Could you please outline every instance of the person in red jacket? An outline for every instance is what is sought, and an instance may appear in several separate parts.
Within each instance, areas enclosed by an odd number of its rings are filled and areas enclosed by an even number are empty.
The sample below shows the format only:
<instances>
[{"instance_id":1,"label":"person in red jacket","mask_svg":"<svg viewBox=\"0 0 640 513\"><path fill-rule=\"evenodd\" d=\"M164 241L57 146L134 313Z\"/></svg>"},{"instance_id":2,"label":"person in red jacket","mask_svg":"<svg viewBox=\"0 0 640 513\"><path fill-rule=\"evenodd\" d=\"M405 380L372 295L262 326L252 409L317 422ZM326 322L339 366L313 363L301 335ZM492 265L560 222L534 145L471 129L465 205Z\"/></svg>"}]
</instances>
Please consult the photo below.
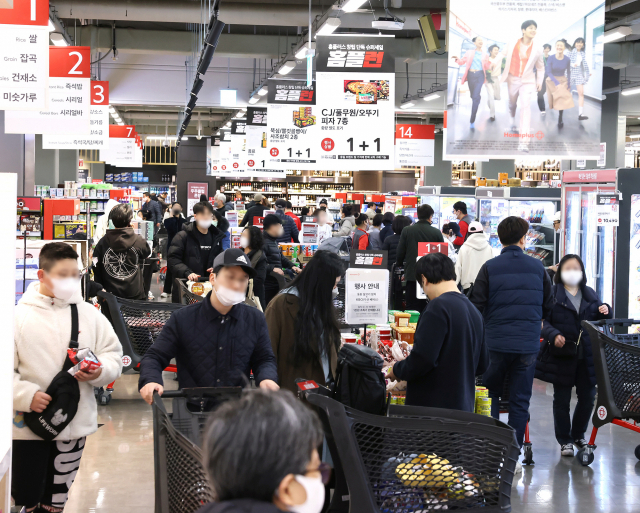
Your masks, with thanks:
<instances>
[{"instance_id":1,"label":"person in red jacket","mask_svg":"<svg viewBox=\"0 0 640 513\"><path fill-rule=\"evenodd\" d=\"M456 246L461 246L465 242L468 231L469 224L473 222L473 218L467 213L467 204L463 201L457 201L453 206L454 214L458 220L458 224L460 229L460 235L452 242Z\"/></svg>"},{"instance_id":2,"label":"person in red jacket","mask_svg":"<svg viewBox=\"0 0 640 513\"><path fill-rule=\"evenodd\" d=\"M368 228L369 218L366 214L360 214L356 219L356 229L353 235L353 249L364 250L370 249Z\"/></svg>"},{"instance_id":3,"label":"person in red jacket","mask_svg":"<svg viewBox=\"0 0 640 513\"><path fill-rule=\"evenodd\" d=\"M292 212L292 204L290 201L286 201L286 203L285 214L293 219L299 231L301 230L301 223L300 219L296 214Z\"/></svg>"}]
</instances>

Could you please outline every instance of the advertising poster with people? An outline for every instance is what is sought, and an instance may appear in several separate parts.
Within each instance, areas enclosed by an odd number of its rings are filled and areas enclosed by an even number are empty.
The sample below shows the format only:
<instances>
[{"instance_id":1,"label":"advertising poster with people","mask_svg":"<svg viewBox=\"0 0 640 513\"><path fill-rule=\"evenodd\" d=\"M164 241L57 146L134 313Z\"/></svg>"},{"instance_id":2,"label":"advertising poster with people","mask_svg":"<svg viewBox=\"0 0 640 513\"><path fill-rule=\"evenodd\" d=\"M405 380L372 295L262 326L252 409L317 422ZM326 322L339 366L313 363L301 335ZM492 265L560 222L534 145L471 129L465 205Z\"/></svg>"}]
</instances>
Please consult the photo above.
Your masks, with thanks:
<instances>
[{"instance_id":1,"label":"advertising poster with people","mask_svg":"<svg viewBox=\"0 0 640 513\"><path fill-rule=\"evenodd\" d=\"M317 55L316 61L319 121L320 169L339 170L395 170L394 148L395 76L395 56L391 49L394 39L382 36L362 36L338 35L334 36L318 36L316 49Z\"/></svg>"},{"instance_id":2,"label":"advertising poster with people","mask_svg":"<svg viewBox=\"0 0 640 513\"><path fill-rule=\"evenodd\" d=\"M476 0L450 0L450 13L448 17L448 87L445 148L446 157L481 156L493 158L512 158L527 155L549 158L598 158L600 151L600 129L602 90L604 17L605 8L602 0L552 0L544 2L483 2L481 8Z\"/></svg>"}]
</instances>

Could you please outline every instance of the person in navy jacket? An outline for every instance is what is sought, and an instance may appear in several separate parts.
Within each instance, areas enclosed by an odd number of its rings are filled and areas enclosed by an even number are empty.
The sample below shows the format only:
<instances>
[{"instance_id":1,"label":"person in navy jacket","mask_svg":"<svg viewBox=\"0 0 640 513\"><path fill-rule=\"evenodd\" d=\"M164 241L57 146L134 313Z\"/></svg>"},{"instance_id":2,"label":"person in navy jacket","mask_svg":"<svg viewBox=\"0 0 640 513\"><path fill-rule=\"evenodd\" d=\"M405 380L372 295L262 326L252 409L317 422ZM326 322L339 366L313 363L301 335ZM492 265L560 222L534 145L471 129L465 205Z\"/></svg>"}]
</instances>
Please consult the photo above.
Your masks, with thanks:
<instances>
[{"instance_id":1,"label":"person in navy jacket","mask_svg":"<svg viewBox=\"0 0 640 513\"><path fill-rule=\"evenodd\" d=\"M505 378L509 375L509 425L515 429L518 443L522 447L527 422L537 354L539 350L542 321L550 315L553 304L552 285L541 261L531 257L523 252L529 227L528 222L519 217L511 216L504 219L498 226L498 235L503 248L500 255L488 261L481 267L475 282L471 300L483 315L485 323L485 338L490 354L490 365L483 379L492 400L492 417L499 418L499 399L503 392Z\"/></svg>"},{"instance_id":2,"label":"person in navy jacket","mask_svg":"<svg viewBox=\"0 0 640 513\"><path fill-rule=\"evenodd\" d=\"M174 357L179 370L178 375L179 388L243 386L249 382L249 375L252 370L259 388L278 390L276 360L272 349L265 317L258 309L248 306L244 302L249 279L255 276L255 271L246 255L239 249L228 249L215 258L210 279L213 290L206 296L205 300L175 311L165 325L161 333L142 359L139 380L139 390L144 400L151 404L155 390L162 396L163 388L162 372Z\"/></svg>"},{"instance_id":3,"label":"person in navy jacket","mask_svg":"<svg viewBox=\"0 0 640 513\"><path fill-rule=\"evenodd\" d=\"M602 303L594 290L586 285L586 276L583 263L578 255L568 254L563 257L554 278L554 288L555 302L549 317L545 319L542 331L543 340L536 365L536 378L554 384L554 395L553 408L555 435L563 456L574 456L574 445L580 448L586 445L585 434L593 409L596 392L596 379L592 346L588 333L582 329L581 320L594 321L612 317L611 308L606 304ZM575 385L578 399L572 420L570 416L570 403L572 390Z\"/></svg>"}]
</instances>

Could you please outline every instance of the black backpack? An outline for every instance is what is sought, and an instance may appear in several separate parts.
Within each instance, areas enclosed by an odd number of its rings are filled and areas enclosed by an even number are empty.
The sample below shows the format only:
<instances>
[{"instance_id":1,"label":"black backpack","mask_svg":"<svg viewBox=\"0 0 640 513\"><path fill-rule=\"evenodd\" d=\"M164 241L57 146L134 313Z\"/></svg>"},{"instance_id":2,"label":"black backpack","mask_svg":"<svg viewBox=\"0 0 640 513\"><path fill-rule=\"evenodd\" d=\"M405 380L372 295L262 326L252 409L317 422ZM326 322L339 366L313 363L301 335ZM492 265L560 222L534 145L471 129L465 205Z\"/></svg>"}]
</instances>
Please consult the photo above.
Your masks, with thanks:
<instances>
[{"instance_id":1,"label":"black backpack","mask_svg":"<svg viewBox=\"0 0 640 513\"><path fill-rule=\"evenodd\" d=\"M378 353L369 347L357 344L345 344L339 351L337 364L335 386L333 390L332 397L345 405L362 412L379 415L386 415L386 386L384 377L382 373L383 359Z\"/></svg>"}]
</instances>

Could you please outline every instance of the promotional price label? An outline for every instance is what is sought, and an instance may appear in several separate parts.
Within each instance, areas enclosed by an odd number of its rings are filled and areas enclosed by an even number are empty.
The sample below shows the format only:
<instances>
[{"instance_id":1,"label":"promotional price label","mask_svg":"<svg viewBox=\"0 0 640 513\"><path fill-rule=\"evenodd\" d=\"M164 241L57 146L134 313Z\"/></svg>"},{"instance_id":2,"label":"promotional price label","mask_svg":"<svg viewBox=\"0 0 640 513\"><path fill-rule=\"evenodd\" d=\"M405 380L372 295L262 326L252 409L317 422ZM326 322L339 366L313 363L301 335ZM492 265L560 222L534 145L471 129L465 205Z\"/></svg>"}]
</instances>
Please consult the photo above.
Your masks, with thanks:
<instances>
[{"instance_id":1,"label":"promotional price label","mask_svg":"<svg viewBox=\"0 0 640 513\"><path fill-rule=\"evenodd\" d=\"M90 47L59 47L51 46L49 50L49 110L29 111L8 111L5 115L5 133L36 134L76 135L88 136L90 132Z\"/></svg>"},{"instance_id":2,"label":"promotional price label","mask_svg":"<svg viewBox=\"0 0 640 513\"><path fill-rule=\"evenodd\" d=\"M42 144L44 149L74 149L78 148L87 149L103 149L108 148L109 142L109 85L108 81L91 81L91 93L89 117L90 125L90 132L88 136L80 135L67 136L55 135L43 135Z\"/></svg>"},{"instance_id":3,"label":"promotional price label","mask_svg":"<svg viewBox=\"0 0 640 513\"><path fill-rule=\"evenodd\" d=\"M48 108L49 56L49 32L48 28L49 12L49 0L14 0L0 2L0 69L0 110L10 111L15 110L29 110L38 111Z\"/></svg>"},{"instance_id":4,"label":"promotional price label","mask_svg":"<svg viewBox=\"0 0 640 513\"><path fill-rule=\"evenodd\" d=\"M220 134L219 159L219 170L212 170L212 174L218 176L246 176L246 172L241 167L239 157L239 153L234 154L234 145L232 139L232 129L221 129Z\"/></svg>"},{"instance_id":5,"label":"promotional price label","mask_svg":"<svg viewBox=\"0 0 640 513\"><path fill-rule=\"evenodd\" d=\"M597 222L597 226L619 226L619 193L598 193L596 196L596 209L595 213Z\"/></svg>"},{"instance_id":6,"label":"promotional price label","mask_svg":"<svg viewBox=\"0 0 640 513\"><path fill-rule=\"evenodd\" d=\"M142 151L138 140L138 136L133 125L109 125L109 147L101 150L100 155L101 159L107 164L120 167L142 167Z\"/></svg>"},{"instance_id":7,"label":"promotional price label","mask_svg":"<svg viewBox=\"0 0 640 513\"><path fill-rule=\"evenodd\" d=\"M435 125L429 125L403 124L398 124L396 127L395 139L396 137L395 158L396 167L405 166L434 166L435 138Z\"/></svg>"},{"instance_id":8,"label":"promotional price label","mask_svg":"<svg viewBox=\"0 0 640 513\"><path fill-rule=\"evenodd\" d=\"M388 319L388 294L389 272L387 268L381 269L348 268L345 276L346 284L346 306L345 315L347 324L361 325L366 324L379 324L386 323Z\"/></svg>"},{"instance_id":9,"label":"promotional price label","mask_svg":"<svg viewBox=\"0 0 640 513\"><path fill-rule=\"evenodd\" d=\"M317 79L319 122L318 142L321 148L319 163L320 169L339 170L391 170L395 169L394 152L394 131L395 58L388 44L393 40L383 37L318 36L317 41Z\"/></svg>"},{"instance_id":10,"label":"promotional price label","mask_svg":"<svg viewBox=\"0 0 640 513\"><path fill-rule=\"evenodd\" d=\"M269 79L268 84L268 122L267 131L268 167L278 169L316 169L319 150L317 143L318 128L316 113L316 96L315 83L308 87L305 81Z\"/></svg>"}]
</instances>

